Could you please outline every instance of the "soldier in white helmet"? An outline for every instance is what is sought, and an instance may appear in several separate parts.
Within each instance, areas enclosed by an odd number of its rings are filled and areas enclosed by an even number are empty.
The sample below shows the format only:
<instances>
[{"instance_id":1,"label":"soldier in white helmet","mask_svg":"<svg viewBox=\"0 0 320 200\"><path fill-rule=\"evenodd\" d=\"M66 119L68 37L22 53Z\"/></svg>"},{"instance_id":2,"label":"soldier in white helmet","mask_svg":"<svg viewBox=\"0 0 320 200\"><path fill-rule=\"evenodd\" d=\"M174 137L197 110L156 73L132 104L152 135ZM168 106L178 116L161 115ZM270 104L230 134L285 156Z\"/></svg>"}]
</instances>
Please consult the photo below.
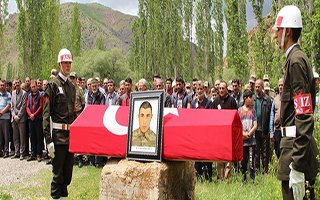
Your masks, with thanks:
<instances>
[{"instance_id":1,"label":"soldier in white helmet","mask_svg":"<svg viewBox=\"0 0 320 200\"><path fill-rule=\"evenodd\" d=\"M289 199L302 200L305 195L305 180L311 185L314 184L318 171L318 163L316 158L318 151L313 134L314 125L313 114L315 99L315 82L313 74L306 55L301 50L298 42L302 29L302 20L300 10L296 6L290 5L282 8L278 13L275 24L273 28L276 32L275 35L279 48L285 52L286 58L283 90L281 98L280 119L282 138L280 144L280 154L277 178L282 181L282 189L283 199ZM308 188L307 198L314 199L314 188Z\"/></svg>"},{"instance_id":2,"label":"soldier in white helmet","mask_svg":"<svg viewBox=\"0 0 320 200\"><path fill-rule=\"evenodd\" d=\"M76 116L75 107L76 90L74 86L67 77L70 74L72 61L72 56L69 50L63 49L59 51L58 60L58 66L60 70L57 76L50 81L45 89L43 115L43 128L49 154L52 159L52 165L53 179L51 183L51 197L54 199L66 199L68 195L67 187L71 182L73 166L73 161L74 155L69 152L69 129L70 125L74 120ZM52 134L50 131L50 117L52 120Z\"/></svg>"}]
</instances>

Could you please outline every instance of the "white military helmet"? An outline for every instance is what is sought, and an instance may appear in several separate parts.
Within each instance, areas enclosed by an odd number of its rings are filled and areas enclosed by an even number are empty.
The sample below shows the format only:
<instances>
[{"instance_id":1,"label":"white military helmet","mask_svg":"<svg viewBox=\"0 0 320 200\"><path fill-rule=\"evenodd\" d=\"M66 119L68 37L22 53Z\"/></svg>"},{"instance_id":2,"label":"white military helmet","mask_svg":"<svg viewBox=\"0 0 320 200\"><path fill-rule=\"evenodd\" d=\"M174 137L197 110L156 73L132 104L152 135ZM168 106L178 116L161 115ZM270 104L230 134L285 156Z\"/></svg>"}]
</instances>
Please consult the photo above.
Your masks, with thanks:
<instances>
[{"instance_id":1,"label":"white military helmet","mask_svg":"<svg viewBox=\"0 0 320 200\"><path fill-rule=\"evenodd\" d=\"M67 49L61 49L58 55L58 63L65 62L72 62L72 56L71 52Z\"/></svg>"},{"instance_id":2,"label":"white military helmet","mask_svg":"<svg viewBox=\"0 0 320 200\"><path fill-rule=\"evenodd\" d=\"M302 28L302 20L301 13L298 7L297 7L293 5L286 5L288 6L284 6L279 12L276 19L274 26L274 28Z\"/></svg>"}]
</instances>

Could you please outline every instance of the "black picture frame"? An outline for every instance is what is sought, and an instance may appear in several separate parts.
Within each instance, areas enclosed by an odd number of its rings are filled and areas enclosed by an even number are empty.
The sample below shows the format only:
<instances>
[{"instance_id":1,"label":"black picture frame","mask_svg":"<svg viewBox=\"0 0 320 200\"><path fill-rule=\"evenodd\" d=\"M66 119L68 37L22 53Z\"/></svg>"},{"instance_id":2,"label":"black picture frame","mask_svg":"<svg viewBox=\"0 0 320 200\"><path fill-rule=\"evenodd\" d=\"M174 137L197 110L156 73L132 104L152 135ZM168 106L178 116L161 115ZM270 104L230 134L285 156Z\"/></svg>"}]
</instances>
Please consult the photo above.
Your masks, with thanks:
<instances>
[{"instance_id":1,"label":"black picture frame","mask_svg":"<svg viewBox=\"0 0 320 200\"><path fill-rule=\"evenodd\" d=\"M150 161L155 161L162 162L163 121L164 99L164 90L152 90L154 91L132 92L130 96L130 107L127 139L126 154L127 159L131 160ZM152 114L150 120L150 113Z\"/></svg>"}]
</instances>

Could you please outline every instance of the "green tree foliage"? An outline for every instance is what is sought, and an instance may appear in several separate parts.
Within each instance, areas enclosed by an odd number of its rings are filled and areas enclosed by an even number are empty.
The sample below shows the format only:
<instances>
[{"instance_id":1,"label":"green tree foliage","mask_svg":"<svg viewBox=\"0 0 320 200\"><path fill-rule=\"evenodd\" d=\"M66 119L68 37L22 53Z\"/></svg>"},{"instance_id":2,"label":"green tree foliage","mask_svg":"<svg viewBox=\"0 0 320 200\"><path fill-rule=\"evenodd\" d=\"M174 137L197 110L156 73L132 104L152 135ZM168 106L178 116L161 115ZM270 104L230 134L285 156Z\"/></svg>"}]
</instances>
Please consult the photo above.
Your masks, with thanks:
<instances>
[{"instance_id":1,"label":"green tree foliage","mask_svg":"<svg viewBox=\"0 0 320 200\"><path fill-rule=\"evenodd\" d=\"M29 27L27 12L27 7L26 2L25 2L21 0L16 0L19 13L16 33L17 41L19 49L19 53L21 60L21 65L20 69L23 74L31 69L30 66L30 56Z\"/></svg>"},{"instance_id":2,"label":"green tree foliage","mask_svg":"<svg viewBox=\"0 0 320 200\"><path fill-rule=\"evenodd\" d=\"M17 72L22 77L28 75L32 78L45 77L49 77L49 70L56 65L56 56L60 45L59 30L60 32L59 23L59 0L44 0L40 1L26 0L16 0L19 12L18 19L18 25L16 35L18 43L21 61L21 66Z\"/></svg>"},{"instance_id":3,"label":"green tree foliage","mask_svg":"<svg viewBox=\"0 0 320 200\"><path fill-rule=\"evenodd\" d=\"M193 46L192 39L193 30L192 30L194 22L194 17L193 8L195 4L194 0L183 0L183 29L183 46L182 71L183 74L185 79L190 80L195 76L194 59L192 55Z\"/></svg>"},{"instance_id":4,"label":"green tree foliage","mask_svg":"<svg viewBox=\"0 0 320 200\"><path fill-rule=\"evenodd\" d=\"M121 80L128 76L132 74L132 73L127 64L123 53L118 49L113 49L109 51L103 51L98 49L94 49L83 53L80 57L75 57L73 64L73 70L77 72L80 75L87 78L94 77L99 76L97 77L103 78L107 77L113 79L117 84Z\"/></svg>"},{"instance_id":5,"label":"green tree foliage","mask_svg":"<svg viewBox=\"0 0 320 200\"><path fill-rule=\"evenodd\" d=\"M243 83L249 75L248 71L248 47L246 27L246 11L245 13L246 1L244 0L234 1L230 0L226 0L225 3L226 3L225 14L228 28L227 39L227 59L228 67L234 68L236 73L235 78L239 78Z\"/></svg>"},{"instance_id":6,"label":"green tree foliage","mask_svg":"<svg viewBox=\"0 0 320 200\"><path fill-rule=\"evenodd\" d=\"M182 12L182 0L178 0L174 1L170 0L155 1L151 0L139 0L139 13L138 11L139 18L134 21L132 28L133 33L131 53L130 54L130 65L136 74L135 77L143 77L150 80L153 74L157 73L165 77L172 77L178 74L182 74L183 56L184 51L183 50L184 43L182 34L183 32L181 24L183 20Z\"/></svg>"},{"instance_id":7,"label":"green tree foliage","mask_svg":"<svg viewBox=\"0 0 320 200\"><path fill-rule=\"evenodd\" d=\"M313 42L311 47L313 51L313 64L317 71L318 73L320 70L320 28L319 30L320 24L320 0L314 0L314 11L318 11L313 13L312 18L313 27L315 27L312 30L312 40Z\"/></svg>"},{"instance_id":8,"label":"green tree foliage","mask_svg":"<svg viewBox=\"0 0 320 200\"><path fill-rule=\"evenodd\" d=\"M34 1L30 0L25 2L27 2L27 9L28 23L29 41L30 55L29 59L30 63L30 70L25 72L25 75L33 75L33 78L40 77L43 65L43 61L47 58L42 57L42 50L44 43L44 39L43 35L44 31L44 23L43 18L47 13L44 12L46 5L47 1Z\"/></svg>"},{"instance_id":9,"label":"green tree foliage","mask_svg":"<svg viewBox=\"0 0 320 200\"><path fill-rule=\"evenodd\" d=\"M15 79L14 78L13 73L13 65L9 62L6 67L7 68L6 75L6 79L11 80Z\"/></svg>"},{"instance_id":10,"label":"green tree foliage","mask_svg":"<svg viewBox=\"0 0 320 200\"><path fill-rule=\"evenodd\" d=\"M103 51L105 50L104 42L104 38L102 34L100 34L96 39L96 48Z\"/></svg>"},{"instance_id":11,"label":"green tree foliage","mask_svg":"<svg viewBox=\"0 0 320 200\"><path fill-rule=\"evenodd\" d=\"M2 62L1 58L2 52L4 48L4 42L5 38L4 37L5 25L7 20L6 19L8 15L8 0L0 0L0 73L1 75L2 67Z\"/></svg>"},{"instance_id":12,"label":"green tree foliage","mask_svg":"<svg viewBox=\"0 0 320 200\"><path fill-rule=\"evenodd\" d=\"M216 76L218 79L222 79L223 69L223 53L224 39L223 20L223 4L222 0L213 0L213 11L214 27L215 31L214 36L214 50L215 54L214 65L216 69Z\"/></svg>"},{"instance_id":13,"label":"green tree foliage","mask_svg":"<svg viewBox=\"0 0 320 200\"><path fill-rule=\"evenodd\" d=\"M196 29L197 43L197 47L196 66L197 64L196 76L204 78L208 80L210 74L214 76L214 68L213 64L214 54L213 55L214 49L211 47L214 47L213 32L211 23L212 17L211 18L212 8L212 2L209 0L198 0L196 8Z\"/></svg>"},{"instance_id":14,"label":"green tree foliage","mask_svg":"<svg viewBox=\"0 0 320 200\"><path fill-rule=\"evenodd\" d=\"M80 55L81 45L81 23L79 17L79 5L75 3L72 14L71 29L71 49L70 49L72 53L74 56L78 56Z\"/></svg>"},{"instance_id":15,"label":"green tree foliage","mask_svg":"<svg viewBox=\"0 0 320 200\"><path fill-rule=\"evenodd\" d=\"M59 15L60 11L59 6L59 0L44 0L42 1L47 1L45 8L45 12L43 20L44 31L43 32L44 41L42 51L42 57L45 58L43 61L41 77L49 78L50 70L56 66L58 52L61 44L60 43L60 34Z\"/></svg>"},{"instance_id":16,"label":"green tree foliage","mask_svg":"<svg viewBox=\"0 0 320 200\"><path fill-rule=\"evenodd\" d=\"M268 56L265 52L266 50L266 46L264 40L265 37L267 32L266 27L266 22L263 17L262 10L263 12L263 6L264 0L250 0L251 6L252 4L254 14L256 19L258 23L257 27L257 31L255 35L253 37L253 44L252 42L253 48L253 52L252 59L256 69L256 75L259 77L263 77L264 74L269 74L270 72L269 68L270 69L267 65L268 59L267 55Z\"/></svg>"}]
</instances>

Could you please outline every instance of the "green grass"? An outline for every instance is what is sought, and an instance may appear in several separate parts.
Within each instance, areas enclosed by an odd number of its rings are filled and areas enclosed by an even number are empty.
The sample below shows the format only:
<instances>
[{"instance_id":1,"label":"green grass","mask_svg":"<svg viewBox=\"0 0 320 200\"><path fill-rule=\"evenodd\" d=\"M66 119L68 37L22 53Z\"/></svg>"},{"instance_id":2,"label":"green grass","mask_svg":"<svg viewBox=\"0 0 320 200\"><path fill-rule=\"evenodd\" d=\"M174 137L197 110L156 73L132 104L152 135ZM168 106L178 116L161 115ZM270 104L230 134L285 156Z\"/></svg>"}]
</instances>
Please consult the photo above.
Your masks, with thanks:
<instances>
[{"instance_id":1,"label":"green grass","mask_svg":"<svg viewBox=\"0 0 320 200\"><path fill-rule=\"evenodd\" d=\"M7 186L0 186L0 200L5 199L3 200L11 199L10 191L14 190L17 195L21 198L32 199L39 199L41 200L50 199L50 185L52 178L52 174L51 170L46 169L39 172L36 176L15 184ZM99 185L100 179L101 169L97 169L93 167L88 167L86 166L80 169L76 166L74 166L72 182L68 188L69 194L69 198L67 199L72 199L76 200L81 199L88 199L92 200L95 199L99 199Z\"/></svg>"},{"instance_id":2,"label":"green grass","mask_svg":"<svg viewBox=\"0 0 320 200\"><path fill-rule=\"evenodd\" d=\"M11 198L11 196L7 194L1 193L0 194L0 200L10 200Z\"/></svg>"},{"instance_id":3,"label":"green grass","mask_svg":"<svg viewBox=\"0 0 320 200\"><path fill-rule=\"evenodd\" d=\"M204 182L196 182L195 189L195 199L198 200L236 200L240 199L257 200L273 200L282 199L281 190L281 183L276 179L275 174L277 163L276 161L271 163L270 168L270 174L266 175L261 174L257 174L254 183L248 178L247 183L243 184L241 174L235 173L233 171L232 178L228 182L216 180L215 175L213 177L214 181L210 183ZM43 200L50 199L50 185L52 177L51 170L47 169L39 172L36 176L15 184L7 186L0 186L0 200L11 200L13 195L9 192L14 190L17 195L14 199L36 199ZM73 200L84 199L91 199L89 200L99 199L99 186L101 169L86 166L80 169L76 166L74 166L73 176L71 184L68 189L69 191L69 199ZM320 183L320 178L319 176L316 184L317 194ZM319 193L317 197L320 199Z\"/></svg>"},{"instance_id":4,"label":"green grass","mask_svg":"<svg viewBox=\"0 0 320 200\"><path fill-rule=\"evenodd\" d=\"M248 175L248 181L244 185L242 182L242 178L241 174L233 174L232 178L229 182L223 181L214 181L211 183L206 182L202 183L196 182L195 194L196 200L223 200L227 199L229 200L246 199L259 200L259 199L263 200L282 199L281 192L281 186L280 181L276 180L276 178L272 175L263 175L261 174L256 177L254 183L250 180Z\"/></svg>"}]
</instances>

